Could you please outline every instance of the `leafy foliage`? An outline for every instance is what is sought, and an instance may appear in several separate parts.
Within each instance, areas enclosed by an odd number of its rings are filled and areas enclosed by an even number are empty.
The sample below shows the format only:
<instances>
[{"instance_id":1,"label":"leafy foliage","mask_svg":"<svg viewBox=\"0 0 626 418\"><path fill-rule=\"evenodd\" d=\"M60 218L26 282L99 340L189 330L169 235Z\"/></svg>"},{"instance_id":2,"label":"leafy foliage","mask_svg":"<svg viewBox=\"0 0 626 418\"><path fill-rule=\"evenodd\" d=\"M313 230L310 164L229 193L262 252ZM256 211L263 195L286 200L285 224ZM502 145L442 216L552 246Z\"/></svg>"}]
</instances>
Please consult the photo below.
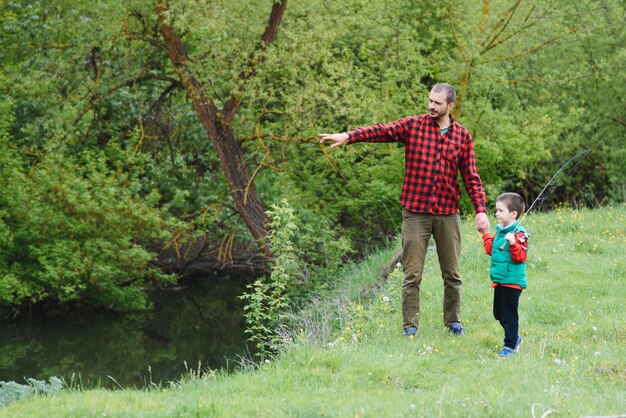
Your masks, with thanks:
<instances>
[{"instance_id":1,"label":"leafy foliage","mask_svg":"<svg viewBox=\"0 0 626 418\"><path fill-rule=\"evenodd\" d=\"M311 282L295 286L296 293L324 285L333 269L397 235L400 222L398 199L402 178L404 149L389 145L358 145L332 150L317 143L317 133L336 132L427 111L427 92L435 82L446 81L458 87L457 117L473 134L480 171L490 201L503 191L517 191L530 202L561 163L583 148L593 152L552 197L554 204L562 202L589 206L625 200L624 101L624 4L614 0L599 4L590 0L521 2L420 2L401 0L289 2L276 39L267 49L258 47L273 0L207 2L188 0L174 3L168 13L190 59L188 64L212 103L220 110L232 96L241 102L232 120L233 131L243 148L247 169L266 208L287 197L300 222L293 244ZM0 1L0 127L3 193L0 197L0 304L53 299L58 301L87 300L97 305L133 308L144 304L143 288L174 280L157 271L181 271L193 260L205 258L223 267L242 249L257 249L235 206L217 154L195 114L163 47L153 1L52 1ZM473 211L465 193L461 209L464 214Z\"/></svg>"},{"instance_id":2,"label":"leafy foliage","mask_svg":"<svg viewBox=\"0 0 626 418\"><path fill-rule=\"evenodd\" d=\"M163 223L158 211L152 207L159 198L156 194L141 200L134 196L133 189L138 188L124 174L107 169L104 157L85 152L74 160L67 158L60 162L53 154L25 172L16 152L3 140L1 144L0 185L5 192L0 198L1 215L0 222L0 300L5 304L19 304L25 301L36 302L49 299L61 302L84 301L100 306L125 309L143 309L146 305L145 288L150 287L152 281L171 282L173 277L162 273L151 264L155 256L148 249L151 240L163 239L161 228Z\"/></svg>"},{"instance_id":3,"label":"leafy foliage","mask_svg":"<svg viewBox=\"0 0 626 418\"><path fill-rule=\"evenodd\" d=\"M289 306L289 291L301 270L293 244L293 237L297 231L296 219L293 211L284 200L281 206L274 205L268 213L272 220L269 238L270 246L275 257L271 263L271 274L269 278L259 278L254 283L247 286L248 291L240 297L247 303L244 309L247 327L246 332L249 336L248 340L256 345L255 355L261 358L269 357L280 348L281 342L279 328Z\"/></svg>"}]
</instances>

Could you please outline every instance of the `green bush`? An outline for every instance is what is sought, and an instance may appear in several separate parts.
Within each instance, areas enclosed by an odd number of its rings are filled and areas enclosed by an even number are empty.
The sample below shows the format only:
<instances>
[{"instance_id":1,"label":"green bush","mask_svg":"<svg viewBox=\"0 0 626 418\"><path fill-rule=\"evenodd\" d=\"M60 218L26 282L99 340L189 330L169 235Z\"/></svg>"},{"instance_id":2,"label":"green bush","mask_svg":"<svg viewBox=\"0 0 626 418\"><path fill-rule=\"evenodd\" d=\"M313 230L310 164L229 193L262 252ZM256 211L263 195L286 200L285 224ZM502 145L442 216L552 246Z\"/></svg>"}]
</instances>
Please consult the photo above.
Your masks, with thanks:
<instances>
[{"instance_id":1,"label":"green bush","mask_svg":"<svg viewBox=\"0 0 626 418\"><path fill-rule=\"evenodd\" d=\"M164 239L167 230L162 215L154 207L159 195L150 195L142 199L133 194L134 185L125 174L107 168L105 159L99 153L85 152L74 159L58 158L54 153L26 168L18 153L4 140L0 140L0 187L4 192L0 197L0 303L7 304L53 300L61 303L84 301L93 305L119 309L143 309L148 305L145 290L155 283L172 282L174 277L161 272L152 264L156 255L149 250L149 243Z\"/></svg>"},{"instance_id":2,"label":"green bush","mask_svg":"<svg viewBox=\"0 0 626 418\"><path fill-rule=\"evenodd\" d=\"M54 376L49 379L49 383L30 378L27 381L28 385L23 385L12 381L8 382L0 381L0 407L5 406L14 401L37 394L50 394L59 392L63 387L63 382L57 377Z\"/></svg>"}]
</instances>

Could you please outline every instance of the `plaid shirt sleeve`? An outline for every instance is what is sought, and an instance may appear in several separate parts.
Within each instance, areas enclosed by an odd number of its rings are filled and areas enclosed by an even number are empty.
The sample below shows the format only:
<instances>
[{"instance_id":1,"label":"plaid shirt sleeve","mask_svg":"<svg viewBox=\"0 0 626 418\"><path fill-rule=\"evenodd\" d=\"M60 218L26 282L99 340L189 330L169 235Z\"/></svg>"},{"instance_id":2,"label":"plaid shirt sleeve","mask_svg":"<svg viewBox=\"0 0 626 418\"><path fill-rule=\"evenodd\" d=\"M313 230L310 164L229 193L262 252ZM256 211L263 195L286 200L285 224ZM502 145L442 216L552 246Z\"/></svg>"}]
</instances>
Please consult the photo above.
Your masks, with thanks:
<instances>
[{"instance_id":1,"label":"plaid shirt sleeve","mask_svg":"<svg viewBox=\"0 0 626 418\"><path fill-rule=\"evenodd\" d=\"M411 117L407 117L387 124L375 124L367 127L357 128L346 133L349 135L349 143L360 142L404 142L404 139L408 130L408 123Z\"/></svg>"},{"instance_id":2,"label":"plaid shirt sleeve","mask_svg":"<svg viewBox=\"0 0 626 418\"><path fill-rule=\"evenodd\" d=\"M463 182L468 193L476 213L485 212L487 211L486 204L486 196L478 170L473 142L470 133L466 132L467 138L465 142L466 144L462 155L459 162L459 168Z\"/></svg>"}]
</instances>

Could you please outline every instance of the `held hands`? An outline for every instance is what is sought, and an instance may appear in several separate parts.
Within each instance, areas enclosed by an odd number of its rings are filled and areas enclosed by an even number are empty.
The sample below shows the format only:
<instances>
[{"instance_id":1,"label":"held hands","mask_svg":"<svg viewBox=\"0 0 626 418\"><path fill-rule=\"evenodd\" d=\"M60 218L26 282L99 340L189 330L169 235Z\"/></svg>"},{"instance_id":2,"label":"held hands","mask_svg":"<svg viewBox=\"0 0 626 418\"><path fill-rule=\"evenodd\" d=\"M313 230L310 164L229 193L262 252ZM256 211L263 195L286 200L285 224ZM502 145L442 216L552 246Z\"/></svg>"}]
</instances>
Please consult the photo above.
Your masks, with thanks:
<instances>
[{"instance_id":1,"label":"held hands","mask_svg":"<svg viewBox=\"0 0 626 418\"><path fill-rule=\"evenodd\" d=\"M341 133L337 134L318 134L321 138L320 143L324 143L326 141L332 141L331 148L335 147L340 146L346 143L349 138L348 134L344 133Z\"/></svg>"},{"instance_id":2,"label":"held hands","mask_svg":"<svg viewBox=\"0 0 626 418\"><path fill-rule=\"evenodd\" d=\"M505 237L506 241L511 245L513 245L515 242L515 236L514 234L509 232Z\"/></svg>"},{"instance_id":3,"label":"held hands","mask_svg":"<svg viewBox=\"0 0 626 418\"><path fill-rule=\"evenodd\" d=\"M482 234L488 233L490 228L490 225L489 220L486 214L486 213L481 212L476 214L475 222L476 224L476 229Z\"/></svg>"}]
</instances>

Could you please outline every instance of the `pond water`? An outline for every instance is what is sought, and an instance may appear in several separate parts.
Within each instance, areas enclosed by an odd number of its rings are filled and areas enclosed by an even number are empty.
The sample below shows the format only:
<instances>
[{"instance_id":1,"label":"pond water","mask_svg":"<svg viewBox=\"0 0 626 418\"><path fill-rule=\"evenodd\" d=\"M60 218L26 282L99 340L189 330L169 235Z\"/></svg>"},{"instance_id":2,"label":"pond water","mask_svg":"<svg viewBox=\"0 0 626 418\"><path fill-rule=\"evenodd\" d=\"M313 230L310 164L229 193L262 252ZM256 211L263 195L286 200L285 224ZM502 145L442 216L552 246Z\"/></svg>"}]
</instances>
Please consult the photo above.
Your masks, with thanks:
<instances>
[{"instance_id":1,"label":"pond water","mask_svg":"<svg viewBox=\"0 0 626 418\"><path fill-rule=\"evenodd\" d=\"M41 314L22 315L17 322L0 322L0 381L13 381L26 385L26 377L46 381L52 376L62 377L67 384L79 384L85 387L99 386L104 387L145 388L153 383L166 385L170 381L177 381L188 369L197 371L199 366L205 369L233 369L242 356L249 356L244 333L243 303L238 297L245 290L240 280L232 280L227 277L205 279L197 277L185 281L180 290L161 290L152 295L154 310L145 314L126 314L72 312L50 318L43 318Z\"/></svg>"}]
</instances>

